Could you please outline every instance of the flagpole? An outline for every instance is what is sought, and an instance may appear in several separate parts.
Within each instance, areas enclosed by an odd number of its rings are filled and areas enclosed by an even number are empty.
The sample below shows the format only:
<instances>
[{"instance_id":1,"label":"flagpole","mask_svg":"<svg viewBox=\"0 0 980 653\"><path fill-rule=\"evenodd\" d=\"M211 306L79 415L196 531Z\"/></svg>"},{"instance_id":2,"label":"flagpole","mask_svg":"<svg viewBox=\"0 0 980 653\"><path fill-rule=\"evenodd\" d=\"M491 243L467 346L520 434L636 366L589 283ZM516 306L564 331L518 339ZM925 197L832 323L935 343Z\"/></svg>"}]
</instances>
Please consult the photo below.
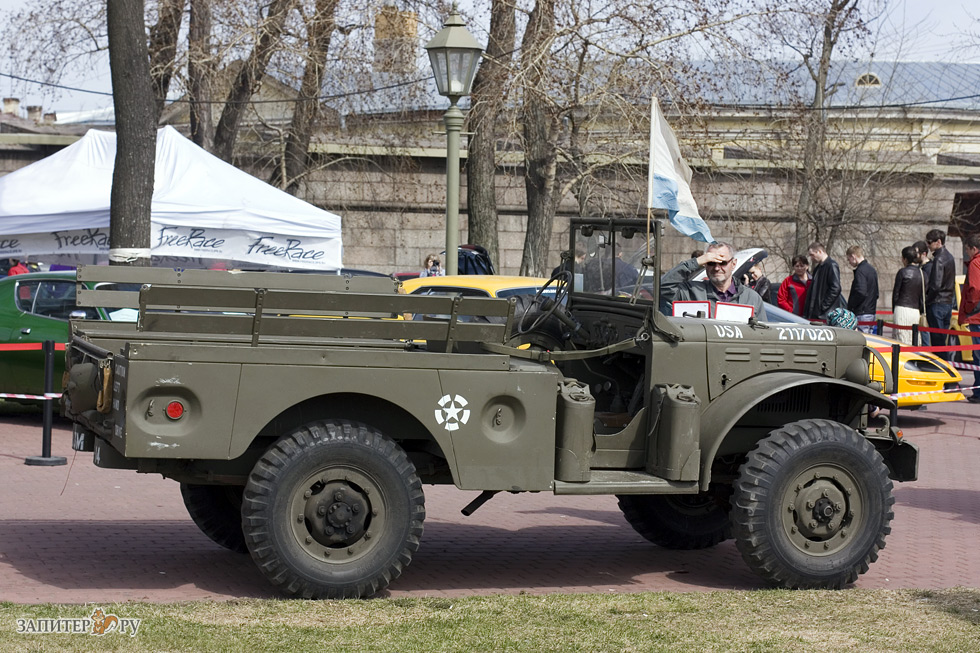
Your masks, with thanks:
<instances>
[{"instance_id":1,"label":"flagpole","mask_svg":"<svg viewBox=\"0 0 980 653\"><path fill-rule=\"evenodd\" d=\"M654 179L654 149L655 143L654 130L657 124L656 116L656 112L658 101L655 95L651 94L650 138L648 168L648 187L646 248L647 259L651 256L650 245L652 214L652 210Z\"/></svg>"}]
</instances>

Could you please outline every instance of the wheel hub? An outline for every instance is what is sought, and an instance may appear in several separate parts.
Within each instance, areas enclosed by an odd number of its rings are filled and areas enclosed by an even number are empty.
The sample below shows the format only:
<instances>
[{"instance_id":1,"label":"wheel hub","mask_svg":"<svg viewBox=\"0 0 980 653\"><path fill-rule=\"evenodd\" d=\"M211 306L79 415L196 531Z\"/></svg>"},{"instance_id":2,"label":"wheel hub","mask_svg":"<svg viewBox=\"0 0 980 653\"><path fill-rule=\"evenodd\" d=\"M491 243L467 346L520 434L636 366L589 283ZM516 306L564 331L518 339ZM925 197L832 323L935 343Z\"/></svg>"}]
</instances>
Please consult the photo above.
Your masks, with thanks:
<instances>
[{"instance_id":1,"label":"wheel hub","mask_svg":"<svg viewBox=\"0 0 980 653\"><path fill-rule=\"evenodd\" d=\"M294 490L290 500L290 517L291 529L297 543L312 557L327 564L345 564L359 559L369 553L380 539L376 534L383 532L388 517L383 493L375 482L356 468L329 468L311 474Z\"/></svg>"},{"instance_id":2,"label":"wheel hub","mask_svg":"<svg viewBox=\"0 0 980 653\"><path fill-rule=\"evenodd\" d=\"M800 474L790 483L782 513L783 528L792 543L801 550L811 555L831 554L848 544L853 526L863 518L861 501L854 489L857 485L849 474L836 466L823 465L811 468Z\"/></svg>"},{"instance_id":3,"label":"wheel hub","mask_svg":"<svg viewBox=\"0 0 980 653\"><path fill-rule=\"evenodd\" d=\"M309 524L310 535L319 543L328 546L344 546L359 540L366 531L368 501L361 491L341 481L334 481L323 485L322 489L307 500L304 515Z\"/></svg>"}]
</instances>

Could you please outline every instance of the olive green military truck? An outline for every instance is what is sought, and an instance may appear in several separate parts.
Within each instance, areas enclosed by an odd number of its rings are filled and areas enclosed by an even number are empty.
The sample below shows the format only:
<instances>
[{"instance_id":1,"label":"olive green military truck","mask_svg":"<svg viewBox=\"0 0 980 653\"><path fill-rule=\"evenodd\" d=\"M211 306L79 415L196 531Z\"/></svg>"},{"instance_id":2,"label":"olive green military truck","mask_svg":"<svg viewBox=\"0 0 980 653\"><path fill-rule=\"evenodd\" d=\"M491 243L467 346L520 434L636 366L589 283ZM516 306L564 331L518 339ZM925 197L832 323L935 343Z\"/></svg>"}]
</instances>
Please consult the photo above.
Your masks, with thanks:
<instances>
[{"instance_id":1,"label":"olive green military truck","mask_svg":"<svg viewBox=\"0 0 980 653\"><path fill-rule=\"evenodd\" d=\"M629 525L651 542L667 548L701 549L733 537L748 566L773 584L793 588L838 588L854 581L878 557L893 518L892 480L915 480L918 453L891 424L869 428L869 406L890 407L890 402L868 378L870 352L861 334L820 326L722 322L694 317L667 317L659 311L658 222L650 230L643 221L576 219L570 231L569 252L580 242L590 250L582 271L571 261L533 301L399 294L395 282L377 278L244 272L92 267L79 269L79 280L142 283L136 294L79 289L79 303L139 308L136 324L73 321L63 410L74 422L73 448L93 452L96 466L162 474L177 481L190 516L205 534L223 547L250 554L263 574L284 593L304 597L360 597L373 595L399 576L421 543L425 513L424 485L445 484L480 493L462 510L467 515L498 492L551 492L557 495L615 495ZM641 254L622 288L612 253Z\"/></svg>"}]
</instances>

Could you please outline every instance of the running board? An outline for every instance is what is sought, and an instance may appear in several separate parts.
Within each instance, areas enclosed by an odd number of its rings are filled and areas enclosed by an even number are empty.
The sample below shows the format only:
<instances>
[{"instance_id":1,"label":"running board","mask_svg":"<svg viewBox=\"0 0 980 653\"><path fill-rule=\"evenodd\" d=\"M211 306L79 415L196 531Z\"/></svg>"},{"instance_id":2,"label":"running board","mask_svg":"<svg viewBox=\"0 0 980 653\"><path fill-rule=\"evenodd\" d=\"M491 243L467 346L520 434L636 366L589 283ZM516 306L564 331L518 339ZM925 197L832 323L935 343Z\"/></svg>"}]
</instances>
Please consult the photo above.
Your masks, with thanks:
<instances>
[{"instance_id":1,"label":"running board","mask_svg":"<svg viewBox=\"0 0 980 653\"><path fill-rule=\"evenodd\" d=\"M576 482L554 481L554 495L595 495L618 494L694 494L700 491L698 481L672 481L642 472L615 470L592 470L588 482Z\"/></svg>"}]
</instances>

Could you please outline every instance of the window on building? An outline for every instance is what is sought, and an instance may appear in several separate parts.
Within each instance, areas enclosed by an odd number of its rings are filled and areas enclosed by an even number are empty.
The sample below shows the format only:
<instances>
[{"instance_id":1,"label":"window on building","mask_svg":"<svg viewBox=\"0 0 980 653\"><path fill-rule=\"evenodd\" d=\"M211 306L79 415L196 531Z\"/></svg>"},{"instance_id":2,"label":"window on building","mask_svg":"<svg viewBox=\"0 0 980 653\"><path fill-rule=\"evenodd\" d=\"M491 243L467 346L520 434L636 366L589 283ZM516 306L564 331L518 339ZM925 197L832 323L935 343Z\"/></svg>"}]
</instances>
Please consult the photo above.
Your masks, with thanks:
<instances>
[{"instance_id":1,"label":"window on building","mask_svg":"<svg viewBox=\"0 0 980 653\"><path fill-rule=\"evenodd\" d=\"M875 73L865 73L858 77L856 84L857 87L880 87L882 84L880 79Z\"/></svg>"}]
</instances>

